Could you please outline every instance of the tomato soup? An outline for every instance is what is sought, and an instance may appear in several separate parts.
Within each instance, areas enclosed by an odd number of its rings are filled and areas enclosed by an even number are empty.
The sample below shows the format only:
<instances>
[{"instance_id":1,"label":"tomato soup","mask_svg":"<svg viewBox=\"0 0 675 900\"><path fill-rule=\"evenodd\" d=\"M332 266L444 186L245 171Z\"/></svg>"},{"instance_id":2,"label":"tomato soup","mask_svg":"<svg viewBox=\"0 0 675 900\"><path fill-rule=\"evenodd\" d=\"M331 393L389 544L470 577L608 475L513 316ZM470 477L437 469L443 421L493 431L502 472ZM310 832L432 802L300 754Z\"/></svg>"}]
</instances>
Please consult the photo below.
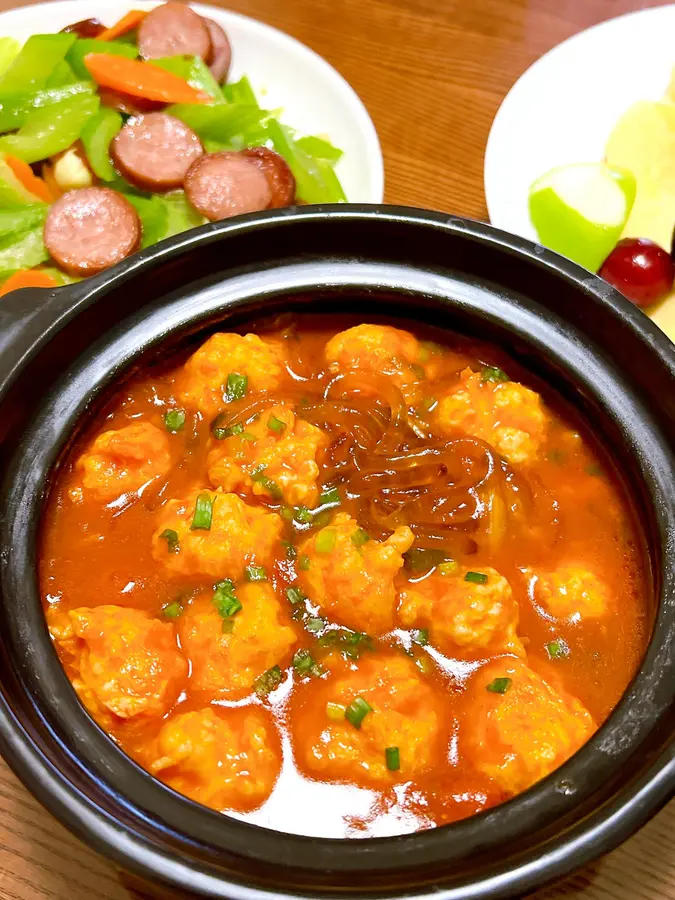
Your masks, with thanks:
<instances>
[{"instance_id":1,"label":"tomato soup","mask_svg":"<svg viewBox=\"0 0 675 900\"><path fill-rule=\"evenodd\" d=\"M429 828L467 817L522 792L558 768L592 736L622 696L644 653L651 625L651 598L643 548L621 485L591 436L557 400L496 348L389 324L300 315L248 333L219 332L181 358L150 367L124 383L65 457L52 486L42 537L40 577L50 635L73 685L90 714L121 748L156 778L199 804L279 830L330 837L382 836Z\"/></svg>"}]
</instances>

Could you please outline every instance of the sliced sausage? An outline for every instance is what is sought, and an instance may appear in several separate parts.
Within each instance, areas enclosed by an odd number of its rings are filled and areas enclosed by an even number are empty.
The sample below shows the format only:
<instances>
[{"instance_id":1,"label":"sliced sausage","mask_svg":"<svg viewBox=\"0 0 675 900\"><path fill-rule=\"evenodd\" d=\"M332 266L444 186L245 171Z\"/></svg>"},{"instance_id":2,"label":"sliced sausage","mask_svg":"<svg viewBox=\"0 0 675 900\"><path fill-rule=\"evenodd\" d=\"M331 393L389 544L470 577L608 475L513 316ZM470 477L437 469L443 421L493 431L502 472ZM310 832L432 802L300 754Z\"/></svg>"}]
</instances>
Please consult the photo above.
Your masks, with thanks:
<instances>
[{"instance_id":1,"label":"sliced sausage","mask_svg":"<svg viewBox=\"0 0 675 900\"><path fill-rule=\"evenodd\" d=\"M141 240L141 223L135 210L121 194L104 187L89 187L69 191L62 196L49 208L44 227L44 240L47 250L59 266L71 275L91 275L102 271L122 260L138 248Z\"/></svg>"},{"instance_id":2,"label":"sliced sausage","mask_svg":"<svg viewBox=\"0 0 675 900\"><path fill-rule=\"evenodd\" d=\"M197 56L210 63L212 51L211 40L207 26L204 20L188 6L177 2L170 2L152 9L138 27L138 47L140 55L146 59L152 59L180 55Z\"/></svg>"},{"instance_id":3,"label":"sliced sausage","mask_svg":"<svg viewBox=\"0 0 675 900\"><path fill-rule=\"evenodd\" d=\"M229 40L225 32L220 25L213 20L208 18L203 19L207 27L212 45L212 56L210 66L211 73L218 82L222 84L227 80L232 56L231 47Z\"/></svg>"},{"instance_id":4,"label":"sliced sausage","mask_svg":"<svg viewBox=\"0 0 675 900\"><path fill-rule=\"evenodd\" d=\"M266 209L271 202L272 194L268 180L263 170L249 159L236 152L220 152L204 156L192 165L188 171L184 184L186 194L189 201L201 214L214 221L245 213Z\"/></svg>"},{"instance_id":5,"label":"sliced sausage","mask_svg":"<svg viewBox=\"0 0 675 900\"><path fill-rule=\"evenodd\" d=\"M137 116L148 112L157 111L165 107L164 103L130 95L111 88L99 87L98 93L102 104L126 115L133 116Z\"/></svg>"},{"instance_id":6,"label":"sliced sausage","mask_svg":"<svg viewBox=\"0 0 675 900\"><path fill-rule=\"evenodd\" d=\"M80 38L97 38L106 28L98 19L90 18L69 25L62 29L61 33L74 33Z\"/></svg>"},{"instance_id":7,"label":"sliced sausage","mask_svg":"<svg viewBox=\"0 0 675 900\"><path fill-rule=\"evenodd\" d=\"M202 156L204 151L198 136L180 120L163 112L154 112L132 119L123 126L111 143L110 152L114 164L120 173L132 184L142 189L159 192L171 190L182 186L186 174L191 165Z\"/></svg>"},{"instance_id":8,"label":"sliced sausage","mask_svg":"<svg viewBox=\"0 0 675 900\"><path fill-rule=\"evenodd\" d=\"M278 208L292 205L295 201L296 183L294 175L285 160L277 153L265 147L254 147L240 151L242 155L261 169L267 178L272 198L268 208Z\"/></svg>"}]
</instances>

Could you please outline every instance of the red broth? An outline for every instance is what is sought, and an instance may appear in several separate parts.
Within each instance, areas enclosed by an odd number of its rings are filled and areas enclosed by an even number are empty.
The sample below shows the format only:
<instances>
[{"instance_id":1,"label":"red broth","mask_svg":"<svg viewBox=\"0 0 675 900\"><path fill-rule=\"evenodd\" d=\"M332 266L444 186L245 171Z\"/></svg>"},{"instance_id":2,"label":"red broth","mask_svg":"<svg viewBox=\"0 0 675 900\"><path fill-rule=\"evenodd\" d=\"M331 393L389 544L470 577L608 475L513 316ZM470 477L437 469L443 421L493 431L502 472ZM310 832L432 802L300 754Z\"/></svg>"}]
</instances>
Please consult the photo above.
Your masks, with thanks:
<instances>
[{"instance_id":1,"label":"red broth","mask_svg":"<svg viewBox=\"0 0 675 900\"><path fill-rule=\"evenodd\" d=\"M382 836L442 825L500 803L555 770L595 732L616 705L640 663L651 627L651 600L641 542L617 477L591 437L556 400L495 349L435 335L331 319L302 317L260 331L261 338L213 337L188 359L149 369L124 384L72 449L54 480L43 530L40 576L48 623L64 666L86 708L125 752L170 786L205 805L278 830L332 837Z\"/></svg>"}]
</instances>

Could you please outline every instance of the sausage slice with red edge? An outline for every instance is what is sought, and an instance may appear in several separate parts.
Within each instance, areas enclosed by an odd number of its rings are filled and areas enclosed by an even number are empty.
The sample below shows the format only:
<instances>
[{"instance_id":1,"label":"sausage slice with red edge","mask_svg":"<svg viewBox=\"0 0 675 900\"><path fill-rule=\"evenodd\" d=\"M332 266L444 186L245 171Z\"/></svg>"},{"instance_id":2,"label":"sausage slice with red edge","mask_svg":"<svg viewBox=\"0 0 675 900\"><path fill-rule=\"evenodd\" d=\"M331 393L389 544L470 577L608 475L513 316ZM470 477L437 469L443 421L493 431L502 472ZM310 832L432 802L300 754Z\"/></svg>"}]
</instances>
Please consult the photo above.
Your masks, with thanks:
<instances>
[{"instance_id":1,"label":"sausage slice with red edge","mask_svg":"<svg viewBox=\"0 0 675 900\"><path fill-rule=\"evenodd\" d=\"M125 258L140 246L142 230L140 220L133 206L119 193L107 187L89 187L72 190L64 194L49 208L44 227L44 242L51 256L62 269L73 275L92 275L104 270Z\"/></svg>"},{"instance_id":2,"label":"sausage slice with red edge","mask_svg":"<svg viewBox=\"0 0 675 900\"><path fill-rule=\"evenodd\" d=\"M212 47L212 56L210 66L211 73L218 82L222 84L226 81L230 66L231 60L231 46L228 38L225 32L219 24L209 18L203 19L207 27L211 41Z\"/></svg>"},{"instance_id":3,"label":"sausage slice with red edge","mask_svg":"<svg viewBox=\"0 0 675 900\"><path fill-rule=\"evenodd\" d=\"M117 111L130 116L136 116L153 111L157 111L162 109L167 105L162 102L149 100L145 98L136 97L114 89L99 86L98 94L102 105L109 107Z\"/></svg>"},{"instance_id":4,"label":"sausage slice with red edge","mask_svg":"<svg viewBox=\"0 0 675 900\"><path fill-rule=\"evenodd\" d=\"M209 31L204 19L183 3L170 2L152 9L139 25L137 37L139 53L145 60L179 55L198 56L208 63L211 61L212 49Z\"/></svg>"},{"instance_id":5,"label":"sausage slice with red edge","mask_svg":"<svg viewBox=\"0 0 675 900\"><path fill-rule=\"evenodd\" d=\"M191 165L204 154L203 148L198 136L180 120L163 112L152 112L128 121L114 138L110 147L110 154L114 164L121 174L132 184L144 190L160 192L174 189L182 186L186 174Z\"/></svg>"},{"instance_id":6,"label":"sausage slice with red edge","mask_svg":"<svg viewBox=\"0 0 675 900\"><path fill-rule=\"evenodd\" d=\"M240 151L242 155L262 170L267 178L272 197L269 208L278 208L291 205L295 202L296 184L295 178L290 168L284 159L277 153L265 147L254 147Z\"/></svg>"},{"instance_id":7,"label":"sausage slice with red edge","mask_svg":"<svg viewBox=\"0 0 675 900\"><path fill-rule=\"evenodd\" d=\"M238 152L220 152L203 156L193 164L188 171L184 184L185 192L189 201L198 211L211 220L215 221L237 215L267 209L272 199L272 193L267 176L260 167Z\"/></svg>"}]
</instances>

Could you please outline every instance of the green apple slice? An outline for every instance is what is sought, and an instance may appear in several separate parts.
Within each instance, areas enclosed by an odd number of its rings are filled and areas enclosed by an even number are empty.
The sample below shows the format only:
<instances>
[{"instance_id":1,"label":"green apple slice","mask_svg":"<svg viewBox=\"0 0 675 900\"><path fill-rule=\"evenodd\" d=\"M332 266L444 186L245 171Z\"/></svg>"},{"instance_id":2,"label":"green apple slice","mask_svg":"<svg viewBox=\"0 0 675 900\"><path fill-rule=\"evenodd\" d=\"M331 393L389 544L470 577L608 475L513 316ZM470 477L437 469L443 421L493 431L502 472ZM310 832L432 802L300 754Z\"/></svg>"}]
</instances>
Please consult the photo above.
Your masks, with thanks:
<instances>
[{"instance_id":1,"label":"green apple slice","mask_svg":"<svg viewBox=\"0 0 675 900\"><path fill-rule=\"evenodd\" d=\"M529 209L531 220L537 232L540 243L596 273L618 241L627 221L635 198L636 186L635 179L629 171L610 167L604 163L580 163L555 168L536 180L530 188Z\"/></svg>"}]
</instances>

